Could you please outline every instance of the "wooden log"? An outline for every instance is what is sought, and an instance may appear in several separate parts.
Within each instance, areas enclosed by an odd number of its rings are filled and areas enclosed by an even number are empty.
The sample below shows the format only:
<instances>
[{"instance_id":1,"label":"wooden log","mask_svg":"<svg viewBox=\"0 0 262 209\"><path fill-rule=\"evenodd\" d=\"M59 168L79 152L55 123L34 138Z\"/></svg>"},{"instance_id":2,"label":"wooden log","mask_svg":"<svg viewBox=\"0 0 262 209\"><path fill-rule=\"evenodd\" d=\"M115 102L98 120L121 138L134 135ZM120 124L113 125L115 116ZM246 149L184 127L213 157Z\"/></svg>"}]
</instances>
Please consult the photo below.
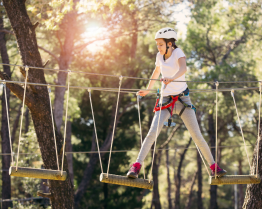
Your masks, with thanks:
<instances>
[{"instance_id":1,"label":"wooden log","mask_svg":"<svg viewBox=\"0 0 262 209\"><path fill-rule=\"evenodd\" d=\"M141 188L148 189L153 189L153 185L154 185L153 181L151 180L149 184L149 180L145 179L141 179L137 178L138 179L132 179L125 176L121 176L117 175L109 174L107 179L107 174L105 173L101 173L100 177L100 181L104 183L114 184L126 186Z\"/></svg>"},{"instance_id":2,"label":"wooden log","mask_svg":"<svg viewBox=\"0 0 262 209\"><path fill-rule=\"evenodd\" d=\"M45 179L56 180L65 181L67 177L67 175L66 171L63 171L61 177L61 171L56 170L42 169L28 168L22 167L18 167L16 172L16 168L17 167L13 166L9 168L9 174L10 176L25 177L34 178Z\"/></svg>"},{"instance_id":3,"label":"wooden log","mask_svg":"<svg viewBox=\"0 0 262 209\"><path fill-rule=\"evenodd\" d=\"M225 175L225 176L218 178L214 179L216 178L214 176L210 176L209 179L209 184L212 185L222 185L239 184L259 184L261 180L260 176L259 175L257 179L257 176L255 175Z\"/></svg>"}]
</instances>

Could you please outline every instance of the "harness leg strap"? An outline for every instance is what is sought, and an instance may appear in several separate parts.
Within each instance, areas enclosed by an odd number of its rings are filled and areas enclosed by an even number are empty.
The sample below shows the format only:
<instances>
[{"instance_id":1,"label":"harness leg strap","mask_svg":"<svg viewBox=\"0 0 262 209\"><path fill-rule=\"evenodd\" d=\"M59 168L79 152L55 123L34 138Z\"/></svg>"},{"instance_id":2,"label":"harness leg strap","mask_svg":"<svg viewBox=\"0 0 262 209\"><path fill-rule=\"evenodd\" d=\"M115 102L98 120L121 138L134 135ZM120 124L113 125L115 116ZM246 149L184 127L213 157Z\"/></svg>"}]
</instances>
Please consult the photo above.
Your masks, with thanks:
<instances>
[{"instance_id":1,"label":"harness leg strap","mask_svg":"<svg viewBox=\"0 0 262 209\"><path fill-rule=\"evenodd\" d=\"M185 105L180 112L179 114L180 118L186 108Z\"/></svg>"}]
</instances>

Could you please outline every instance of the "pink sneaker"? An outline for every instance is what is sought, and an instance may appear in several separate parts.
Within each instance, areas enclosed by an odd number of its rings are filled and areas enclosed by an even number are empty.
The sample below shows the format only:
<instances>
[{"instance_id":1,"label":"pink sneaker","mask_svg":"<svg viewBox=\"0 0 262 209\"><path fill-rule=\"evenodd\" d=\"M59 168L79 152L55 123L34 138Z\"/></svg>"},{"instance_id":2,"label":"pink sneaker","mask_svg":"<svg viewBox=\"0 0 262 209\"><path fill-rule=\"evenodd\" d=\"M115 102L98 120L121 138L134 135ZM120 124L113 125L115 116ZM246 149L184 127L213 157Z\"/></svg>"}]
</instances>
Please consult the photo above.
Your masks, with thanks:
<instances>
[{"instance_id":1,"label":"pink sneaker","mask_svg":"<svg viewBox=\"0 0 262 209\"><path fill-rule=\"evenodd\" d=\"M212 176L215 176L215 168L217 165L217 177L221 177L225 175L227 172L227 171L222 169L215 163L211 165L210 168L212 172Z\"/></svg>"},{"instance_id":2,"label":"pink sneaker","mask_svg":"<svg viewBox=\"0 0 262 209\"><path fill-rule=\"evenodd\" d=\"M131 166L131 167L128 172L127 175L128 178L138 178L138 174L139 174L141 168L141 164L138 162L137 162L132 165Z\"/></svg>"}]
</instances>

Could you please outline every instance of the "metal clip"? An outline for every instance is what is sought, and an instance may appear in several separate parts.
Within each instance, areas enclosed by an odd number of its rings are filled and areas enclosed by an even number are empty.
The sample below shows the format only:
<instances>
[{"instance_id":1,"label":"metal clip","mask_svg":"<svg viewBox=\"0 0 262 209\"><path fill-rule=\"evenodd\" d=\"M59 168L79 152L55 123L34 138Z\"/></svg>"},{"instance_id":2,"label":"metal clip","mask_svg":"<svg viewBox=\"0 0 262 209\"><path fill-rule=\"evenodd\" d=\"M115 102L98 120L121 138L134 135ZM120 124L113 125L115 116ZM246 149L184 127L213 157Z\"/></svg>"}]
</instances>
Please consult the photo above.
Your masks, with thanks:
<instances>
[{"instance_id":1,"label":"metal clip","mask_svg":"<svg viewBox=\"0 0 262 209\"><path fill-rule=\"evenodd\" d=\"M167 127L175 127L176 123L174 122L172 122L172 118L170 118L169 117L168 122L164 122L164 125Z\"/></svg>"}]
</instances>

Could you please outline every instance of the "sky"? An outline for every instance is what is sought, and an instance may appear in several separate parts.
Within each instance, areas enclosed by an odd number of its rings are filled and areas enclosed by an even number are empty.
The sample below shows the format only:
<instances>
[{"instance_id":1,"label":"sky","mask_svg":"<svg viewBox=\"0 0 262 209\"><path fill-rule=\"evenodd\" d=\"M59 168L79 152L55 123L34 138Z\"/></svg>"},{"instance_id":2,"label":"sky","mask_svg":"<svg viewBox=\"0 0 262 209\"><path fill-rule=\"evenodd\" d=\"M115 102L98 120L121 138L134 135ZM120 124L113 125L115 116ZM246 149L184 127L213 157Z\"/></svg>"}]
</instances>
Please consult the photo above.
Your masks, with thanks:
<instances>
[{"instance_id":1,"label":"sky","mask_svg":"<svg viewBox=\"0 0 262 209\"><path fill-rule=\"evenodd\" d=\"M176 20L177 24L175 28L177 32L179 38L185 39L186 38L187 26L190 20L190 16L191 14L188 1L184 1L184 2L179 4L174 7L174 13L172 17L173 20L173 18ZM97 23L89 23L91 24L87 27L87 31L84 35L89 41L92 40L96 39L103 36L106 32L106 30L98 25ZM88 45L87 49L88 49L95 53L98 50L102 49L102 45L108 41L106 39L105 41L101 41L95 42L89 45Z\"/></svg>"}]
</instances>

